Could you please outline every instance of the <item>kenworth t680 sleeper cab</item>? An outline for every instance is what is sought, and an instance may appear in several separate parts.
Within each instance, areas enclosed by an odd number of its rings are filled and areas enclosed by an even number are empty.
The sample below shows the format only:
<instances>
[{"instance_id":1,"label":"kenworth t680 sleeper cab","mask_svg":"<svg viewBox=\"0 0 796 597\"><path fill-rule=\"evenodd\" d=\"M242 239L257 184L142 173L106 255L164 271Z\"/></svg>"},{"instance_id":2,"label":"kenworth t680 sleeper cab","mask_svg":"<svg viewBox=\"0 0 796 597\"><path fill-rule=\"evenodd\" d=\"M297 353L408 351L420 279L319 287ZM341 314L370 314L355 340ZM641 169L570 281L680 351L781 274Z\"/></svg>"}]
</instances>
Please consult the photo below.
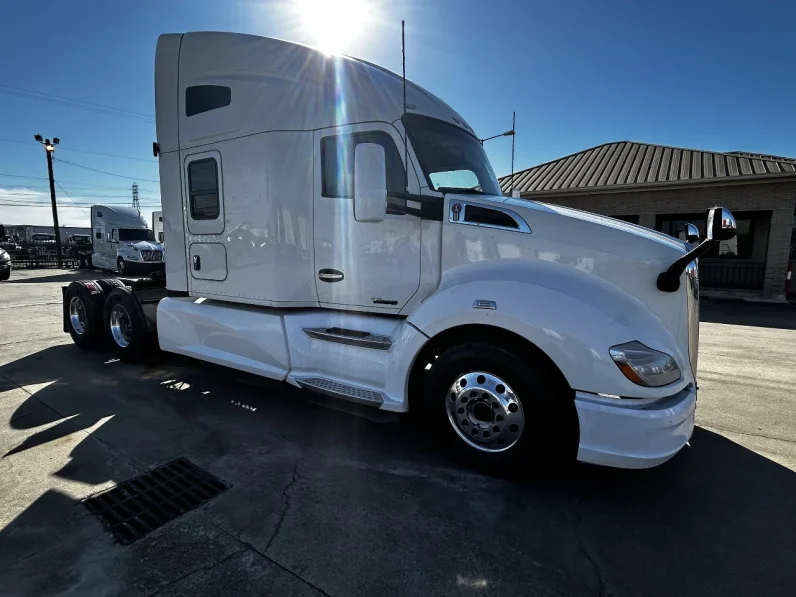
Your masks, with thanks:
<instances>
[{"instance_id":1,"label":"kenworth t680 sleeper cab","mask_svg":"<svg viewBox=\"0 0 796 597\"><path fill-rule=\"evenodd\" d=\"M284 41L230 33L163 34L157 44L155 75L157 143L167 256L164 279L77 281L64 289L64 327L81 347L105 337L121 359L136 359L157 343L162 350L239 369L333 397L395 412L416 411L470 463L489 469L564 458L619 467L642 468L665 462L686 444L694 427L698 332L698 283L695 259L715 242L735 235L732 214L721 208L710 209L706 239L698 247L635 225L571 209L504 197L479 140L463 117L431 93L382 68L354 58L332 56Z\"/></svg>"}]
</instances>

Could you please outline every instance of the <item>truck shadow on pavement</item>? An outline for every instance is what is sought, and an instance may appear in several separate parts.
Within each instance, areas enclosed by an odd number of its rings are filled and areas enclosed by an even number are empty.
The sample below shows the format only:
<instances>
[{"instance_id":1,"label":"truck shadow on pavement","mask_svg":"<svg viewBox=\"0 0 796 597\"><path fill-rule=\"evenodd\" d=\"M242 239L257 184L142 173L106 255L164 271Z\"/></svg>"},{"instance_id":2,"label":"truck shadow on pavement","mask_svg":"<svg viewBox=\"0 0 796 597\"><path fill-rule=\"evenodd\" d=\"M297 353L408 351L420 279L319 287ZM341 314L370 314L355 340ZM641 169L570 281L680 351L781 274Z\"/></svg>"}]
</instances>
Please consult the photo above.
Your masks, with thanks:
<instances>
[{"instance_id":1,"label":"truck shadow on pavement","mask_svg":"<svg viewBox=\"0 0 796 597\"><path fill-rule=\"evenodd\" d=\"M79 594L220 593L362 595L384 593L414 595L488 594L505 595L766 595L787 594L796 581L794 544L796 477L792 471L710 431L697 428L690 446L666 465L646 471L626 471L582 465L563 478L507 482L462 470L441 455L409 425L377 422L319 406L314 398L287 385L188 360L168 358L162 365L150 367L124 365L104 354L62 344L0 366L0 406L9 428L2 436L0 466L0 560L6 565L0 574L4 594L52 594L71 590ZM79 503L79 499L176 456L184 456L234 485L225 495L122 548Z\"/></svg>"}]
</instances>

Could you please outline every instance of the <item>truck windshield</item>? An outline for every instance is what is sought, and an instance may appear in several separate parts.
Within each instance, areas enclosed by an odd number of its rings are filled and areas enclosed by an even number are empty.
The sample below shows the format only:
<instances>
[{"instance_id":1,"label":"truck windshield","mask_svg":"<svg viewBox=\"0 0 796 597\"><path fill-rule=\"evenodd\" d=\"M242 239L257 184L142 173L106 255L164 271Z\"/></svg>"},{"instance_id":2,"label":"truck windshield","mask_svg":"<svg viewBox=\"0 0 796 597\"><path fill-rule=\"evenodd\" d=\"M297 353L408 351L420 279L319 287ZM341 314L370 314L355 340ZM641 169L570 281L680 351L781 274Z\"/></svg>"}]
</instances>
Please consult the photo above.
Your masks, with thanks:
<instances>
[{"instance_id":1,"label":"truck windshield","mask_svg":"<svg viewBox=\"0 0 796 597\"><path fill-rule=\"evenodd\" d=\"M476 137L461 128L438 119L414 114L405 114L402 119L428 185L432 190L449 191L479 192L492 195L501 195L500 188L482 145Z\"/></svg>"},{"instance_id":2,"label":"truck windshield","mask_svg":"<svg viewBox=\"0 0 796 597\"><path fill-rule=\"evenodd\" d=\"M152 231L148 229L119 229L119 241L154 241L154 235Z\"/></svg>"}]
</instances>

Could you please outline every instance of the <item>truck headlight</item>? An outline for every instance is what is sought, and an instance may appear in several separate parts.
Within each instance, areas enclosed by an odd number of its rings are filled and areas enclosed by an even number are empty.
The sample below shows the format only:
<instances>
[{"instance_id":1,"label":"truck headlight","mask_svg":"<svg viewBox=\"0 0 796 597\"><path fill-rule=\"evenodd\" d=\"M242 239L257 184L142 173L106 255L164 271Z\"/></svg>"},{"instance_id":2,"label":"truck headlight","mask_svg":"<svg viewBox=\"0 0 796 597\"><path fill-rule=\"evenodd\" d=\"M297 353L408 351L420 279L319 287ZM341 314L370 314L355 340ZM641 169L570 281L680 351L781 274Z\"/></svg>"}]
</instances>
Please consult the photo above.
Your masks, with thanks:
<instances>
[{"instance_id":1,"label":"truck headlight","mask_svg":"<svg viewBox=\"0 0 796 597\"><path fill-rule=\"evenodd\" d=\"M657 387L666 385L677 381L681 376L679 368L673 357L665 353L654 350L637 341L627 343L610 347L609 352L611 357L624 375L631 381L639 385L649 387Z\"/></svg>"}]
</instances>

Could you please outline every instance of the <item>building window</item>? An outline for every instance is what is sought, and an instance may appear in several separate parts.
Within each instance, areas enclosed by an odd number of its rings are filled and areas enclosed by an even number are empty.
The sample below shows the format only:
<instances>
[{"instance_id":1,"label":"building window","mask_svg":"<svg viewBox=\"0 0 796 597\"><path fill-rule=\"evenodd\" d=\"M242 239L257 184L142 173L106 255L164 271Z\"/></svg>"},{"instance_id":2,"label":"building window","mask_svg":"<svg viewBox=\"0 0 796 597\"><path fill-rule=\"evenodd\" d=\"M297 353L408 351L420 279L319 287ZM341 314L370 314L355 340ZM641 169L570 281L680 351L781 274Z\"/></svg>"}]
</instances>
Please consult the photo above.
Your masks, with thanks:
<instances>
[{"instance_id":1,"label":"building window","mask_svg":"<svg viewBox=\"0 0 796 597\"><path fill-rule=\"evenodd\" d=\"M614 215L613 218L629 223L638 225L640 216L638 215Z\"/></svg>"},{"instance_id":2,"label":"building window","mask_svg":"<svg viewBox=\"0 0 796 597\"><path fill-rule=\"evenodd\" d=\"M353 198L354 150L357 144L364 143L375 143L384 147L386 164L387 187L388 193L405 192L405 174L400 154L391 136L384 132L364 132L325 137L321 139L322 195L326 197L337 198Z\"/></svg>"},{"instance_id":3,"label":"building window","mask_svg":"<svg viewBox=\"0 0 796 597\"><path fill-rule=\"evenodd\" d=\"M231 101L231 87L211 85L200 85L186 88L185 97L185 109L187 117L224 107L230 105Z\"/></svg>"},{"instance_id":4,"label":"building window","mask_svg":"<svg viewBox=\"0 0 796 597\"><path fill-rule=\"evenodd\" d=\"M791 238L789 260L796 260L796 209L794 212Z\"/></svg>"},{"instance_id":5,"label":"building window","mask_svg":"<svg viewBox=\"0 0 796 597\"><path fill-rule=\"evenodd\" d=\"M219 215L219 196L217 163L214 158L195 160L188 165L189 193L190 212L192 220L210 220L217 219Z\"/></svg>"},{"instance_id":6,"label":"building window","mask_svg":"<svg viewBox=\"0 0 796 597\"><path fill-rule=\"evenodd\" d=\"M706 258L735 258L748 259L753 257L755 241L754 233L755 229L755 220L751 215L747 218L740 214L736 215L736 236L728 241L722 241L717 243L702 256ZM685 240L685 228L688 223L694 223L699 230L701 240L705 238L706 224L706 212L691 214L680 214L662 215L657 217L656 229L681 240Z\"/></svg>"}]
</instances>

